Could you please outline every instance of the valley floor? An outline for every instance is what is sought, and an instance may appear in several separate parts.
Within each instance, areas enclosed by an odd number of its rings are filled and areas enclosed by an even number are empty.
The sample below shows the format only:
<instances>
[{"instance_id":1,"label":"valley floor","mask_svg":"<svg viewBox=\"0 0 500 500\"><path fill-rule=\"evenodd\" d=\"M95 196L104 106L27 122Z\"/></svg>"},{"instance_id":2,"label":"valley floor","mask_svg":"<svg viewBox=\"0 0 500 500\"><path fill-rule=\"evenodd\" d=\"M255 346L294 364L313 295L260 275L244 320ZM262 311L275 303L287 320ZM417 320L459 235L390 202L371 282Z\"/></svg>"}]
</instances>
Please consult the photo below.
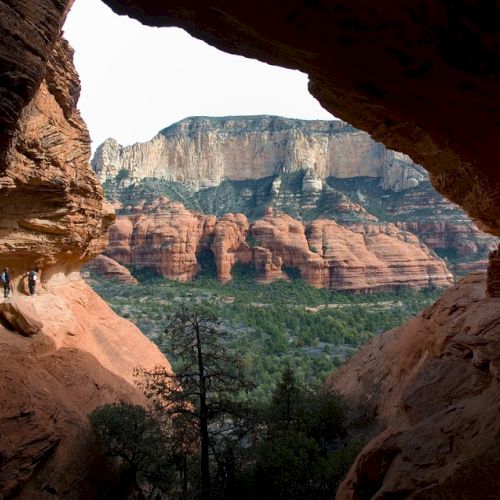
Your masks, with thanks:
<instances>
[{"instance_id":1,"label":"valley floor","mask_svg":"<svg viewBox=\"0 0 500 500\"><path fill-rule=\"evenodd\" d=\"M203 302L221 319L226 343L240 355L257 384L259 395L266 396L272 390L283 368L289 364L295 367L298 378L309 386L322 383L326 376L374 336L401 324L432 303L441 294L439 289L428 289L420 291L407 290L367 295L348 295L315 289L299 279L289 282L279 281L269 285L258 285L244 276L237 277L233 282L223 285L211 277L203 276L190 283L181 283L136 273L141 283L134 286L103 280L93 275L87 279L96 292L103 297L117 313L134 322L149 337L161 345L163 330L173 307ZM175 360L166 352L168 358L172 360L175 368Z\"/></svg>"}]
</instances>

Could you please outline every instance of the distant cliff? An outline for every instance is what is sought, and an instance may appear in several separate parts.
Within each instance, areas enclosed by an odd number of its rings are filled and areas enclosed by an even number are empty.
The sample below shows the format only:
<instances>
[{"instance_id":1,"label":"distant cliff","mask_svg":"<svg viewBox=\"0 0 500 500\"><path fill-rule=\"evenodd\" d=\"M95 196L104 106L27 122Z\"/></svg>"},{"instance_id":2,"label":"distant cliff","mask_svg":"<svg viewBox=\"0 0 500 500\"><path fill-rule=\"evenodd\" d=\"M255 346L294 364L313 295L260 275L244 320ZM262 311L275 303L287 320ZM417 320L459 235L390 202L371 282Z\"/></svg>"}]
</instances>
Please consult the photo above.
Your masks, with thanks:
<instances>
[{"instance_id":1,"label":"distant cliff","mask_svg":"<svg viewBox=\"0 0 500 500\"><path fill-rule=\"evenodd\" d=\"M387 149L364 133L341 121L306 121L267 116L214 118L198 117L183 120L159 132L151 141L124 147L111 138L99 146L92 161L93 168L102 182L108 200L114 202L119 214L130 215L132 208L165 196L184 205L190 211L223 218L227 214L242 213L252 222L262 219L269 208L284 213L300 221L311 222L320 219L333 220L341 225L391 223L413 234L442 257L446 257L451 270L461 275L470 267L484 266L488 253L497 246L498 240L480 231L462 210L446 200L433 189L425 171L404 155Z\"/></svg>"},{"instance_id":2,"label":"distant cliff","mask_svg":"<svg viewBox=\"0 0 500 500\"><path fill-rule=\"evenodd\" d=\"M259 283L266 283L299 275L314 287L357 292L394 289L403 286L418 288L430 286L446 286L453 283L453 278L444 261L432 253L416 236L389 223L357 224L345 227L332 220L319 219L306 224L283 213L274 213L271 208L264 217L252 223L242 214L227 214L221 218L187 210L182 204L164 197L135 207L132 214L120 217L110 230L110 245L106 251L107 256L123 264L131 265L136 268L148 268L170 279L189 282L203 268L214 269L220 282L231 281L233 267L237 264L248 266Z\"/></svg>"},{"instance_id":3,"label":"distant cliff","mask_svg":"<svg viewBox=\"0 0 500 500\"><path fill-rule=\"evenodd\" d=\"M146 178L152 178L184 183L196 190L220 185L223 180L255 180L308 169L318 181L311 181L307 188L314 190L321 186L321 180L330 177L344 178L361 177L378 177L383 188L398 191L417 186L421 180L427 179L426 172L404 155L388 150L380 143L373 141L367 133L360 131L341 121L308 121L269 116L215 118L201 117L187 118L159 132L151 141L124 147L111 138L97 148L92 164L94 170L102 182L115 178L120 172L133 183Z\"/></svg>"}]
</instances>

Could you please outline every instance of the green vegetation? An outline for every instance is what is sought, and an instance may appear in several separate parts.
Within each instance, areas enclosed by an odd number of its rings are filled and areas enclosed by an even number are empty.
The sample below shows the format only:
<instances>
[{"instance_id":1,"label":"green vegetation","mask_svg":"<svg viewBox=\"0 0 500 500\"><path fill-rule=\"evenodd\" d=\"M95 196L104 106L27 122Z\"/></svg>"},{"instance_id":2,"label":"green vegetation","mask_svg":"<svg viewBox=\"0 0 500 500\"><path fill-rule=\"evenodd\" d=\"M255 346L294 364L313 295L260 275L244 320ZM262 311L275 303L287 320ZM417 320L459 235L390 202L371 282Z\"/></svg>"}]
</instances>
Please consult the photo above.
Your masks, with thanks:
<instances>
[{"instance_id":1,"label":"green vegetation","mask_svg":"<svg viewBox=\"0 0 500 500\"><path fill-rule=\"evenodd\" d=\"M327 500L334 497L336 488L364 444L375 429L374 413L364 406L348 407L336 394L300 385L291 366L286 366L268 398L257 400L247 396L248 385L237 360L226 348L219 334L218 320L203 307L191 311L182 307L172 315L166 331L166 340L180 357L180 373L174 375L162 368L150 372L138 370L138 381L150 403L149 409L125 404L108 405L98 408L89 416L100 442L94 457L116 473L101 483L101 491L109 492L113 482L113 498L156 498L212 500L224 500L265 498L271 500ZM111 498L108 493L101 498Z\"/></svg>"},{"instance_id":2,"label":"green vegetation","mask_svg":"<svg viewBox=\"0 0 500 500\"><path fill-rule=\"evenodd\" d=\"M136 498L152 498L155 493L168 490L173 481L172 464L168 448L158 421L141 406L121 403L99 407L92 412L89 417L98 438L99 445L111 459L114 463L108 466L109 477L99 485L101 498L131 498L130 489L134 490Z\"/></svg>"},{"instance_id":3,"label":"green vegetation","mask_svg":"<svg viewBox=\"0 0 500 500\"><path fill-rule=\"evenodd\" d=\"M200 462L198 496L203 500L212 498L212 470L214 459L220 461L220 451L224 456L227 446L234 446L234 437L239 435L237 421L247 414L247 407L241 400L253 386L245 377L239 358L229 352L220 335L221 331L218 319L204 306L182 307L174 311L170 317L165 332L164 352L176 365L175 374L164 368L158 367L151 371L138 369L140 384L151 403L159 422L167 418L170 427L176 429L172 437L178 441L177 454L184 452L184 458L181 463L187 463L192 450L197 449ZM185 466L182 475L187 476L189 470Z\"/></svg>"},{"instance_id":4,"label":"green vegetation","mask_svg":"<svg viewBox=\"0 0 500 500\"><path fill-rule=\"evenodd\" d=\"M146 270L133 272L141 283L136 287L92 278L91 285L111 306L117 313L135 322L144 333L154 340L158 340L165 327L166 319L175 306L201 304L221 320L221 335L229 348L236 351L256 382L258 394L268 395L276 383L278 375L288 364L294 367L298 382L312 384L317 383L373 336L398 325L415 315L438 297L439 291L435 289L419 291L406 290L366 295L350 295L317 289L298 279L288 282L280 281L267 285L258 285L251 279L253 271L246 266L236 266L232 283L222 285L212 278L210 268L191 283L180 283L166 280Z\"/></svg>"}]
</instances>

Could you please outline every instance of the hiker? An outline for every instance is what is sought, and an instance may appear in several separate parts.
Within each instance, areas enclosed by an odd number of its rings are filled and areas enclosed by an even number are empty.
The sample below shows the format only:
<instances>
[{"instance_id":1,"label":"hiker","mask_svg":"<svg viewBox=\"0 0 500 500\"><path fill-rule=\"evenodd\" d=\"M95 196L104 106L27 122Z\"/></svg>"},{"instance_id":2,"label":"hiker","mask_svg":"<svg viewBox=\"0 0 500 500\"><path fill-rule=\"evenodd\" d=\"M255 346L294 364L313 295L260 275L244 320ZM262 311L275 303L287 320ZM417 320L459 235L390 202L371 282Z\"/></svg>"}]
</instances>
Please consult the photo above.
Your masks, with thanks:
<instances>
[{"instance_id":1,"label":"hiker","mask_svg":"<svg viewBox=\"0 0 500 500\"><path fill-rule=\"evenodd\" d=\"M4 298L6 299L8 298L10 293L13 292L13 286L10 278L9 269L6 267L0 275L0 281L3 286L4 294Z\"/></svg>"},{"instance_id":2,"label":"hiker","mask_svg":"<svg viewBox=\"0 0 500 500\"><path fill-rule=\"evenodd\" d=\"M31 296L35 295L36 289L36 284L38 279L38 275L37 274L40 270L37 266L27 273L28 279L29 292Z\"/></svg>"}]
</instances>

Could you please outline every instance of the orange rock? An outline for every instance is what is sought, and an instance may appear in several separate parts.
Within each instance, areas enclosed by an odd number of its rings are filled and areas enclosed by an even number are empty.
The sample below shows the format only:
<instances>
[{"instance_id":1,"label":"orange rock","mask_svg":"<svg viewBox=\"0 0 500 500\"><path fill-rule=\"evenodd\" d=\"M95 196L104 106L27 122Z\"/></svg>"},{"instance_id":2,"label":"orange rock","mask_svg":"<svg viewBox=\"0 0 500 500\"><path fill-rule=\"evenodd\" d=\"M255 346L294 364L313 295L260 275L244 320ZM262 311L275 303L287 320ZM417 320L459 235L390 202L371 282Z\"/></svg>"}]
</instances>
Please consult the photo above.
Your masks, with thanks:
<instances>
[{"instance_id":1,"label":"orange rock","mask_svg":"<svg viewBox=\"0 0 500 500\"><path fill-rule=\"evenodd\" d=\"M130 265L132 261L131 252L131 244L133 228L133 222L127 217L119 217L110 228L109 233L109 244L105 254L122 264Z\"/></svg>"},{"instance_id":2,"label":"orange rock","mask_svg":"<svg viewBox=\"0 0 500 500\"><path fill-rule=\"evenodd\" d=\"M150 341L131 323L117 316L75 273L74 280L45 283L45 294L32 297L15 296L8 301L18 317L36 319L39 330L37 335L26 339L16 327L10 331L0 324L0 448L2 452L2 466L0 472L0 497L4 498L15 492L18 498L45 498L46 488L50 487L59 498L69 498L77 492L83 498L96 498L96 482L92 480L92 460L87 460L93 453L88 415L96 406L119 401L143 404L144 398L134 382L133 371L140 366L152 369L155 365L170 366L156 346Z\"/></svg>"},{"instance_id":3,"label":"orange rock","mask_svg":"<svg viewBox=\"0 0 500 500\"><path fill-rule=\"evenodd\" d=\"M114 213L110 205L104 201L102 188L97 181L89 165L90 149L90 140L87 129L76 106L79 93L79 80L72 62L72 50L64 39L60 39L55 45L48 63L46 75L34 97L24 109L9 148L2 157L7 162L0 175L0 252L2 264L10 267L15 281L33 265L38 265L44 270L56 264L59 268L73 269L102 252L107 243L107 230L114 218Z\"/></svg>"},{"instance_id":4,"label":"orange rock","mask_svg":"<svg viewBox=\"0 0 500 500\"><path fill-rule=\"evenodd\" d=\"M29 337L39 334L43 329L43 323L40 319L33 305L33 297L20 296L3 302L0 306L0 319L4 325L16 332L24 336Z\"/></svg>"},{"instance_id":5,"label":"orange rock","mask_svg":"<svg viewBox=\"0 0 500 500\"><path fill-rule=\"evenodd\" d=\"M0 498L45 499L48 495L60 498L95 498L97 494L92 477L93 450L88 415L96 406L121 401L145 404L144 397L134 384L133 371L138 366L169 365L157 347L143 336L135 326L119 317L81 280L78 271L82 264L102 252L107 244L107 231L114 218L113 209L104 201L102 189L89 166L90 138L78 111L79 80L72 63L72 50L60 36L61 20L70 2L54 4L17 1L9 5L0 2L0 22L3 34L0 55L2 70L2 85L9 84L0 101L0 248L1 266L9 266L15 287L14 294L0 306ZM39 265L42 271L35 298L22 296L23 277L33 265ZM22 54L29 56L23 63Z\"/></svg>"},{"instance_id":6,"label":"orange rock","mask_svg":"<svg viewBox=\"0 0 500 500\"><path fill-rule=\"evenodd\" d=\"M362 488L367 497L386 498L399 496L417 498L476 498L478 490L486 498L494 498L498 489L498 476L492 473L500 467L498 451L500 440L500 393L498 389L500 378L500 351L498 314L500 299L485 296L485 274L474 273L449 290L432 306L406 324L382 334L332 374L328 381L329 387L356 403L365 402L374 411L382 430L362 451L337 493L339 499L359 498L356 491Z\"/></svg>"},{"instance_id":7,"label":"orange rock","mask_svg":"<svg viewBox=\"0 0 500 500\"><path fill-rule=\"evenodd\" d=\"M253 254L253 261L257 274L257 283L266 284L276 280L282 279L287 280L288 276L282 271L283 261L281 257L273 254L271 250L258 246L252 248Z\"/></svg>"},{"instance_id":8,"label":"orange rock","mask_svg":"<svg viewBox=\"0 0 500 500\"><path fill-rule=\"evenodd\" d=\"M259 283L268 283L278 279L288 279L287 268L293 268L310 284L317 287L360 292L376 289L388 289L403 286L419 288L431 285L446 286L453 283L453 278L443 261L435 256L411 233L402 230L393 224L361 224L345 227L326 219L313 221L307 225L285 214L268 210L265 217L250 224L243 214L227 214L218 221L215 217L188 211L182 204L164 199L136 207L133 218L120 218L110 231L110 246L106 253L120 262L153 268L167 278L185 281L193 279L199 269L198 255L204 248L213 251L219 281L224 282L231 280L231 270L236 262L255 265ZM257 245L251 248L245 239L249 231Z\"/></svg>"},{"instance_id":9,"label":"orange rock","mask_svg":"<svg viewBox=\"0 0 500 500\"><path fill-rule=\"evenodd\" d=\"M85 265L85 268L106 279L112 280L131 285L137 285L138 283L137 279L133 277L129 270L114 260L104 255L100 255Z\"/></svg>"},{"instance_id":10,"label":"orange rock","mask_svg":"<svg viewBox=\"0 0 500 500\"><path fill-rule=\"evenodd\" d=\"M172 202L164 197L145 205L133 218L133 231L130 244L131 258L131 264L139 268L151 268L167 278L182 281L190 281L195 277L199 269L197 254L202 248L208 246L208 241L214 230L216 220L215 216L207 216L187 210L181 203ZM114 256L113 250L108 254Z\"/></svg>"},{"instance_id":11,"label":"orange rock","mask_svg":"<svg viewBox=\"0 0 500 500\"><path fill-rule=\"evenodd\" d=\"M231 269L236 262L249 263L252 259L252 254L248 245L245 241L249 227L248 219L242 214L226 214L217 223L215 227L213 241L211 245L211 249L214 255L217 271L218 280L224 283L231 280Z\"/></svg>"},{"instance_id":12,"label":"orange rock","mask_svg":"<svg viewBox=\"0 0 500 500\"><path fill-rule=\"evenodd\" d=\"M428 249L419 242L418 238L410 233L402 231L392 224L368 225L358 225L347 228L339 225L331 220L317 220L312 222L305 228L303 224L283 214L273 216L269 215L251 225L251 233L261 246L271 251L272 255L280 258L283 266L297 268L304 279L314 286L341 290L362 291L379 288L387 289L401 286L424 287L431 285L444 286L452 284L453 279L444 262L432 255ZM281 275L271 268L273 277L262 277L261 281L270 281Z\"/></svg>"}]
</instances>

